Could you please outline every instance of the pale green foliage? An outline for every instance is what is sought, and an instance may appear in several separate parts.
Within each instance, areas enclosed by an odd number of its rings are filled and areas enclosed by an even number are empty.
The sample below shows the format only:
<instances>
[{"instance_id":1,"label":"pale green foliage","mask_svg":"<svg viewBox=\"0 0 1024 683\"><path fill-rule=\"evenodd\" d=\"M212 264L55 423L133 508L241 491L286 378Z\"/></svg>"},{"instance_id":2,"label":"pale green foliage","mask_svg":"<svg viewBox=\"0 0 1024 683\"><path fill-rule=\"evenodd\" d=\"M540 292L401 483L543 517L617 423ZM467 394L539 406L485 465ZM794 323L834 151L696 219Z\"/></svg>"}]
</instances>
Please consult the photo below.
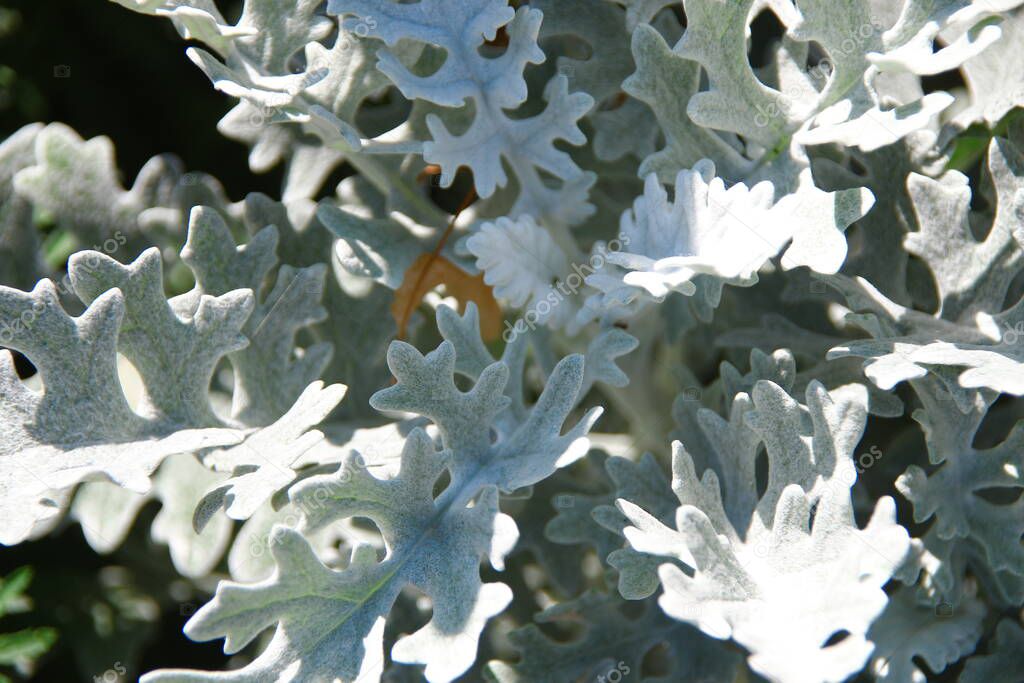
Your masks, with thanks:
<instances>
[{"instance_id":1,"label":"pale green foliage","mask_svg":"<svg viewBox=\"0 0 1024 683\"><path fill-rule=\"evenodd\" d=\"M497 512L498 490L509 491L535 483L584 454L589 446L584 434L596 416L588 417L564 436L558 434L583 380L582 357L569 357L557 365L536 405L526 412L508 379L510 367L506 362L490 363L480 371L465 360L456 364L456 346L447 341L425 357L404 342L393 342L388 359L398 384L375 394L372 405L381 410L410 410L431 418L440 433L440 452L423 430L415 429L405 442L399 472L387 480L378 479L361 465L355 452L343 463L340 473L309 478L292 489L291 500L304 513L303 529L312 533L339 519L360 516L373 520L383 535L387 555L378 564L373 546L356 545L348 569L338 573L322 565L300 533L277 526L270 534L270 547L279 571L254 588L223 584L216 598L191 621L186 632L198 639L226 637L229 650L241 649L269 623L281 624L266 654L236 676L267 678L286 672L303 680L358 680L367 665L382 661L380 622L407 583L418 586L431 598L434 617L425 627L396 643L391 655L397 661L424 664L428 680L451 680L471 665L479 633L488 619L504 609L512 595L504 584L481 584L478 566L482 554L499 570L518 535L514 520ZM146 678L157 681L232 680L229 675L163 672ZM476 380L472 391L462 393L454 384L455 371ZM451 318L441 328L476 327L472 309L466 319ZM440 496L433 496L434 483L446 469L451 481ZM305 609L314 597L326 598L312 615ZM449 309L440 309L441 318L455 316ZM338 651L348 654L343 662L335 659ZM492 429L499 435L490 447Z\"/></svg>"},{"instance_id":2,"label":"pale green foliage","mask_svg":"<svg viewBox=\"0 0 1024 683\"><path fill-rule=\"evenodd\" d=\"M713 468L698 479L691 456L677 443L673 458L673 487L683 506L675 512L677 531L671 530L625 498L616 503L632 524L622 531L635 551L675 558L693 571L692 579L673 563L662 564L657 572L665 591L658 602L669 616L695 624L713 638L734 638L751 651L750 666L771 679L793 681L841 681L862 667L871 648L864 635L872 621L882 610L887 599L881 589L901 563L909 548L907 532L895 522L895 507L891 498L880 499L865 530L859 530L854 522L850 495L853 447L859 439L866 413L864 389L849 396L829 396L819 384L807 387L807 408L800 406L777 385L763 381L754 386L752 401L741 393L733 404L732 429L742 430L736 410L744 412L742 423L766 447L769 463L767 488L751 510L749 498L737 502L724 496ZM755 487L751 442L746 448L748 458L723 465L723 469L742 469L746 476L737 484L744 493ZM837 630L850 634L839 645L820 647Z\"/></svg>"},{"instance_id":3,"label":"pale green foliage","mask_svg":"<svg viewBox=\"0 0 1024 683\"><path fill-rule=\"evenodd\" d=\"M584 93L568 93L568 79L557 75L544 89L545 109L534 117L516 120L504 113L519 106L527 99L527 84L522 75L525 65L540 63L546 58L535 41L544 13L527 7L516 12L499 0L469 0L455 4L441 0L423 0L413 5L403 5L384 0L329 0L328 12L355 16L343 22L347 28L375 22L368 35L391 46L401 40L414 40L445 50L445 61L434 73L423 78L409 71L393 52L384 52L377 66L409 99L418 99L445 107L459 107L470 99L477 113L464 133L454 134L439 114L428 114L425 121L432 138L422 146L425 161L441 166L441 186L450 186L459 165L471 169L478 194L485 199L509 182L501 163L505 160L514 171L521 191L512 213L530 213L576 224L591 212L584 199L594 177L581 171L568 154L553 146L560 139L579 145L586 140L576 121L593 105L593 98ZM508 33L508 47L500 57L489 59L478 52L484 40L492 39L500 26ZM542 170L560 179L563 185L558 192L546 186L538 171Z\"/></svg>"},{"instance_id":4,"label":"pale green foliage","mask_svg":"<svg viewBox=\"0 0 1024 683\"><path fill-rule=\"evenodd\" d=\"M832 357L851 355L867 357L865 373L881 387L889 388L902 381L926 375L930 366L966 367L959 378L959 385L966 388L985 388L1017 395L1024 393L1018 335L1024 328L1020 303L1002 310L1013 277L1019 272L1022 255L1018 241L1024 212L1024 158L1018 148L1008 140L994 139L988 149L988 169L998 205L986 238L979 242L972 232L969 208L971 196L966 177L951 170L938 180L916 175L908 176L907 184L921 230L906 237L906 249L926 263L935 279L941 305L935 317L905 308L889 300L866 281L836 283L857 315L852 320L870 333L874 340L846 345L829 352Z\"/></svg>"},{"instance_id":5,"label":"pale green foliage","mask_svg":"<svg viewBox=\"0 0 1024 683\"><path fill-rule=\"evenodd\" d=\"M999 683L1012 680L1022 668L1022 645L1024 645L1024 629L1008 620L999 622L994 643L994 650L991 654L971 658L966 665L962 680L966 683L980 683L984 681Z\"/></svg>"},{"instance_id":6,"label":"pale green foliage","mask_svg":"<svg viewBox=\"0 0 1024 683\"><path fill-rule=\"evenodd\" d=\"M1024 150L1021 0L279 0L245 0L233 24L213 0L115 0L130 10L168 19L190 45L185 54L234 104L217 129L248 147L252 172L285 166L281 200L255 193L233 202L214 179L160 155L123 183L109 138L84 139L63 124L29 125L0 143L0 542L29 542L73 521L97 553L125 552L139 530L166 548L180 587L213 595L184 628L193 640L223 640L231 669L141 671L143 682L622 681L922 682L928 679L1018 683L1024 598L1024 412ZM442 258L504 321L452 283L418 292ZM27 665L52 636L16 642L12 661ZM967 88L935 88L960 68ZM343 166L347 176L335 189L323 186Z\"/></svg>"}]
</instances>

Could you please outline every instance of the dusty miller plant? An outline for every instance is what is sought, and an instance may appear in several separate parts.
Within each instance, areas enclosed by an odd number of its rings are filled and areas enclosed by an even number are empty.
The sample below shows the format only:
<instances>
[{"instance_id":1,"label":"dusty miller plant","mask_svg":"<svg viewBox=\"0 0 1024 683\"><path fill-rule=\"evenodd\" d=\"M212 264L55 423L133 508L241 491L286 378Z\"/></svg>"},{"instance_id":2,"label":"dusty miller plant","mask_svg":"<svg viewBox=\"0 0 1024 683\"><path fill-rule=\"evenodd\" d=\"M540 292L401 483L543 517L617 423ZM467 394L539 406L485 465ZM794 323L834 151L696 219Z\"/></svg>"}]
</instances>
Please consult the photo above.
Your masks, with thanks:
<instances>
[{"instance_id":1,"label":"dusty miller plant","mask_svg":"<svg viewBox=\"0 0 1024 683\"><path fill-rule=\"evenodd\" d=\"M234 23L210 0L115 0L129 10L168 20L191 45L185 54L234 105L217 130L248 147L251 171L286 167L281 195L228 198L216 180L164 155L123 184L107 137L85 140L60 123L24 127L0 146L0 440L0 542L10 547L75 523L98 554L118 548L149 501L160 505L149 532L183 579L212 593L184 628L193 641L224 640L223 671L163 669L142 674L144 683L388 681L843 681L1017 683L1024 679L1024 428L1024 125L1022 0L415 0L248 0ZM58 265L41 258L39 217L62 229L80 250ZM765 37L750 27L769 14L779 29ZM336 188L324 184L343 167L348 175Z\"/></svg>"}]
</instances>

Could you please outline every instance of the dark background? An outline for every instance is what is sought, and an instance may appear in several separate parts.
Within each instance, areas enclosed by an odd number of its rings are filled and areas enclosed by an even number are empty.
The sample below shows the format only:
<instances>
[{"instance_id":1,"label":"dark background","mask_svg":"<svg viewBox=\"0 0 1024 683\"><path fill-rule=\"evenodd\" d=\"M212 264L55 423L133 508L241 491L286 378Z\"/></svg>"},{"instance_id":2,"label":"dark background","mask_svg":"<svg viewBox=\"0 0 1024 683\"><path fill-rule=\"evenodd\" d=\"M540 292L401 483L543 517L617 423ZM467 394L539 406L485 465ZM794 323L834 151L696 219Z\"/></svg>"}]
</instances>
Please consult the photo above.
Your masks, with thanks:
<instances>
[{"instance_id":1,"label":"dark background","mask_svg":"<svg viewBox=\"0 0 1024 683\"><path fill-rule=\"evenodd\" d=\"M188 170L209 172L223 182L231 199L236 200L253 190L279 196L281 180L280 171L258 176L248 172L246 146L220 136L215 125L235 102L214 90L205 76L184 55L189 43L181 39L168 19L135 13L109 0L0 0L4 15L0 22L0 136L6 137L25 124L37 121L67 123L85 139L104 134L113 140L124 182L128 187L142 164L156 154L171 152L183 159ZM220 1L229 23L237 20L241 3Z\"/></svg>"}]
</instances>

